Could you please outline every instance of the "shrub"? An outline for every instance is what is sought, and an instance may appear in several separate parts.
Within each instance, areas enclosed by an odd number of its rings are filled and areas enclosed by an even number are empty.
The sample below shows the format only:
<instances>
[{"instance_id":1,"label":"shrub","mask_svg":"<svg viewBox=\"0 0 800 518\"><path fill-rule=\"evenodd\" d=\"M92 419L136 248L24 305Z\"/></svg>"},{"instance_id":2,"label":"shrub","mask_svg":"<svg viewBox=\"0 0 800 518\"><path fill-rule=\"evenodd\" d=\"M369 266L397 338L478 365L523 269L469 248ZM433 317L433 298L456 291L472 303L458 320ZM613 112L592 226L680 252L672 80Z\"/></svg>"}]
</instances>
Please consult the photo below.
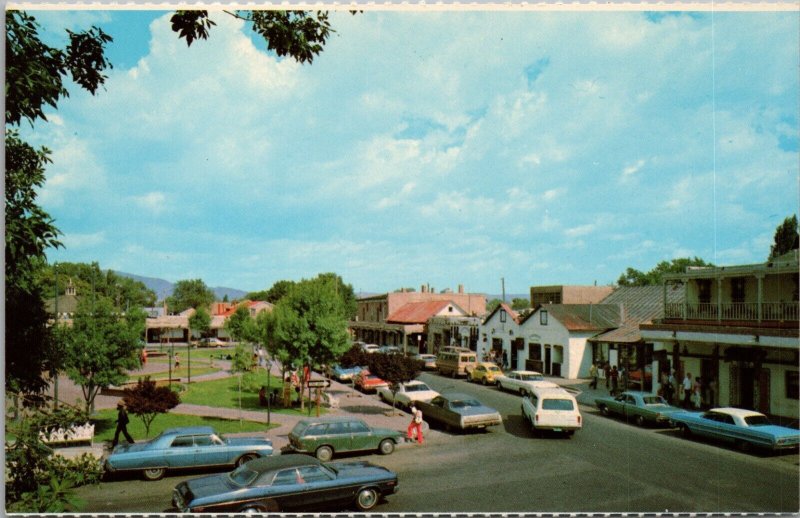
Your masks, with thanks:
<instances>
[{"instance_id":1,"label":"shrub","mask_svg":"<svg viewBox=\"0 0 800 518\"><path fill-rule=\"evenodd\" d=\"M177 393L172 390L168 387L157 387L155 383L148 376L143 379L139 379L136 386L125 389L123 398L130 412L141 418L145 426L145 433L148 437L150 426L157 415L161 413L165 413L176 406L180 403L180 398Z\"/></svg>"}]
</instances>

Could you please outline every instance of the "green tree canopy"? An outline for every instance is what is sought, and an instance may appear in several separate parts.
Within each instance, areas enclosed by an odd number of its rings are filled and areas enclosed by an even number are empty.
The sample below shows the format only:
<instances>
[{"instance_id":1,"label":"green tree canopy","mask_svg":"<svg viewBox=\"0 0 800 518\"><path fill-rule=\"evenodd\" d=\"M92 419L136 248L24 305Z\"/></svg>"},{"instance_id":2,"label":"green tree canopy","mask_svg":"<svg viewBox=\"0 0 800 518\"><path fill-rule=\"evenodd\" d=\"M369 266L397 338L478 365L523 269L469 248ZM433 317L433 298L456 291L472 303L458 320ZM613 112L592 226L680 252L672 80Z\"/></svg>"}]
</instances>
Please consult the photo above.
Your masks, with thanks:
<instances>
[{"instance_id":1,"label":"green tree canopy","mask_svg":"<svg viewBox=\"0 0 800 518\"><path fill-rule=\"evenodd\" d=\"M214 302L215 298L213 291L209 289L201 279L194 279L190 280L181 280L176 283L172 295L166 298L168 309L171 313L179 313L189 308L205 308L209 306Z\"/></svg>"},{"instance_id":2,"label":"green tree canopy","mask_svg":"<svg viewBox=\"0 0 800 518\"><path fill-rule=\"evenodd\" d=\"M250 315L248 308L244 305L239 305L231 316L225 321L224 326L231 336L236 341L250 341L253 335L252 329L253 325L253 319Z\"/></svg>"},{"instance_id":3,"label":"green tree canopy","mask_svg":"<svg viewBox=\"0 0 800 518\"><path fill-rule=\"evenodd\" d=\"M124 315L118 312L107 298L92 300L91 296L79 300L78 310L74 317L72 328L64 329L64 359L67 375L82 389L87 411L92 411L95 397L102 388L121 383L127 379L127 371L139 366L139 343L144 331L145 314L140 310L133 310Z\"/></svg>"},{"instance_id":4,"label":"green tree canopy","mask_svg":"<svg viewBox=\"0 0 800 518\"><path fill-rule=\"evenodd\" d=\"M512 301L511 308L518 311L519 310L526 309L531 307L530 300L526 298L513 298Z\"/></svg>"},{"instance_id":5,"label":"green tree canopy","mask_svg":"<svg viewBox=\"0 0 800 518\"><path fill-rule=\"evenodd\" d=\"M486 306L486 310L487 314L491 313L493 311L502 303L502 300L496 298L489 301Z\"/></svg>"},{"instance_id":6,"label":"green tree canopy","mask_svg":"<svg viewBox=\"0 0 800 518\"><path fill-rule=\"evenodd\" d=\"M770 249L768 260L770 260L787 253L792 250L800 248L800 236L798 233L798 221L796 215L792 215L784 220L776 229L774 236L774 241Z\"/></svg>"},{"instance_id":7,"label":"green tree canopy","mask_svg":"<svg viewBox=\"0 0 800 518\"><path fill-rule=\"evenodd\" d=\"M56 292L60 295L64 295L67 284L71 282L75 286L77 294L82 297L92 294L97 297L107 297L119 309L124 310L134 307L149 307L155 305L157 297L156 293L140 281L120 275L111 270L102 270L97 262L87 263L81 263L61 262L53 265L49 265L39 271L39 276L46 298L52 298ZM58 277L58 287L55 286L56 272Z\"/></svg>"},{"instance_id":8,"label":"green tree canopy","mask_svg":"<svg viewBox=\"0 0 800 518\"><path fill-rule=\"evenodd\" d=\"M193 315L189 317L188 321L190 329L198 333L201 337L205 337L209 333L211 325L211 317L207 311L203 308L198 308Z\"/></svg>"},{"instance_id":9,"label":"green tree canopy","mask_svg":"<svg viewBox=\"0 0 800 518\"><path fill-rule=\"evenodd\" d=\"M670 261L661 261L652 269L646 273L640 271L630 267L620 276L617 282L618 286L637 286L660 285L663 283L663 274L684 273L687 267L692 266L710 267L714 265L696 257L692 258L677 258Z\"/></svg>"}]
</instances>

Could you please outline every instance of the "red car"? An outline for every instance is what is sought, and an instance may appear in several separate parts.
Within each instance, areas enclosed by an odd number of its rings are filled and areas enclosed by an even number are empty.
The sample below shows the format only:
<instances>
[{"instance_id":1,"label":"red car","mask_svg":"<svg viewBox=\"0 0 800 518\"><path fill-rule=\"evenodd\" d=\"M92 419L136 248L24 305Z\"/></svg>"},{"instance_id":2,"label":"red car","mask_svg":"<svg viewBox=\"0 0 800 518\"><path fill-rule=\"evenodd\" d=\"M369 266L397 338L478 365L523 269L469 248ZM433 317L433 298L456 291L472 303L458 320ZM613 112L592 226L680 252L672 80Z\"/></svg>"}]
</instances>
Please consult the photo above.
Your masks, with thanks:
<instances>
[{"instance_id":1,"label":"red car","mask_svg":"<svg viewBox=\"0 0 800 518\"><path fill-rule=\"evenodd\" d=\"M362 370L356 377L354 383L355 387L363 392L376 392L378 388L388 386L388 383L377 376L370 373L366 370Z\"/></svg>"}]
</instances>

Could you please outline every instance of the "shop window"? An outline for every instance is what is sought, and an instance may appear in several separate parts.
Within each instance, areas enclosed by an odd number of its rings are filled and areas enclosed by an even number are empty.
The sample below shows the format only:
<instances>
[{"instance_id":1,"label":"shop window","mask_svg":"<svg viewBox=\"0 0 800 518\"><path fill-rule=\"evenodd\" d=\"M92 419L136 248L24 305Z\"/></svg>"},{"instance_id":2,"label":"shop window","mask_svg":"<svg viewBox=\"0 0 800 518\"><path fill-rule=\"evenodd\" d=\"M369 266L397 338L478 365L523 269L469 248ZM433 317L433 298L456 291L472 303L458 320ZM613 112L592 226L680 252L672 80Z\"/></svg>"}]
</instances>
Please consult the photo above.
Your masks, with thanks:
<instances>
[{"instance_id":1,"label":"shop window","mask_svg":"<svg viewBox=\"0 0 800 518\"><path fill-rule=\"evenodd\" d=\"M790 399L800 399L800 373L797 371L786 371L786 397Z\"/></svg>"}]
</instances>

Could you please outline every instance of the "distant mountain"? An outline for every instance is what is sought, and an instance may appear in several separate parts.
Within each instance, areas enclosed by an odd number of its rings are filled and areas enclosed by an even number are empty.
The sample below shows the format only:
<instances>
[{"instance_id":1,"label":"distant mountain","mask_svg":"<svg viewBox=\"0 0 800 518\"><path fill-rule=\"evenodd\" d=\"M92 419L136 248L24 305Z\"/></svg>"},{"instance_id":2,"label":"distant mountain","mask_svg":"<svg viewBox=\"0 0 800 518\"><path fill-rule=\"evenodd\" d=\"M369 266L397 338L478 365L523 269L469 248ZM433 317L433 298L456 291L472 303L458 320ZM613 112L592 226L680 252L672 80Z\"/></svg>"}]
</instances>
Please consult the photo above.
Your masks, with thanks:
<instances>
[{"instance_id":1,"label":"distant mountain","mask_svg":"<svg viewBox=\"0 0 800 518\"><path fill-rule=\"evenodd\" d=\"M148 288L152 290L156 293L158 301L162 301L173 293L174 287L174 283L168 281L163 279L146 277L119 271L114 271L118 275L129 278L142 282ZM210 288L214 293L217 300L223 300L227 294L228 300L233 300L242 299L248 292L234 288L222 287L212 287Z\"/></svg>"}]
</instances>

